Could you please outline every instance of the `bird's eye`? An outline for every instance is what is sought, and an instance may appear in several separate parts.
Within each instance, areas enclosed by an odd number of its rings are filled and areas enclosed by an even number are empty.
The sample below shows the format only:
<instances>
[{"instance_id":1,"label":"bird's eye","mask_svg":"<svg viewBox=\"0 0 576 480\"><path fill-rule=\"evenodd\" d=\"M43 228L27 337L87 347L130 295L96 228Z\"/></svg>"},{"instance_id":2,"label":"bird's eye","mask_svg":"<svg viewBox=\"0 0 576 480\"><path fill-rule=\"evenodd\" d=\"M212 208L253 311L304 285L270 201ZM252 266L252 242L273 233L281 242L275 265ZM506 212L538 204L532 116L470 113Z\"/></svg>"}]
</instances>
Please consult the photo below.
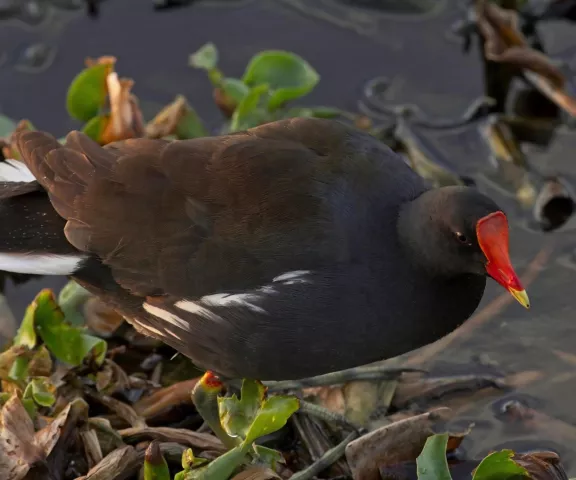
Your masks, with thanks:
<instances>
[{"instance_id":1,"label":"bird's eye","mask_svg":"<svg viewBox=\"0 0 576 480\"><path fill-rule=\"evenodd\" d=\"M464 244L468 244L469 242L468 237L462 233L460 232L456 232L455 234L456 238L460 243Z\"/></svg>"}]
</instances>

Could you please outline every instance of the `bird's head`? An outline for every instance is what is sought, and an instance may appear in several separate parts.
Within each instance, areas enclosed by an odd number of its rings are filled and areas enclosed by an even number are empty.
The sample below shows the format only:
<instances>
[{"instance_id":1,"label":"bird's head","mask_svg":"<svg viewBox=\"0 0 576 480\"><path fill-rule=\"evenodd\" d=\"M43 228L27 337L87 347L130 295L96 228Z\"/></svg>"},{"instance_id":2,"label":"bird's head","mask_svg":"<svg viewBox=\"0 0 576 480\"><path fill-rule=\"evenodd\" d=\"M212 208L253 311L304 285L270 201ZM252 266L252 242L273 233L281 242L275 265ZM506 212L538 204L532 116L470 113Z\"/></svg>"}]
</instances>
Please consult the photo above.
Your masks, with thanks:
<instances>
[{"instance_id":1,"label":"bird's head","mask_svg":"<svg viewBox=\"0 0 576 480\"><path fill-rule=\"evenodd\" d=\"M519 278L512 265L509 255L509 227L506 215L494 201L474 188L466 187L444 187L428 191L409 204L407 209L401 214L400 221L401 232L410 245L417 259L431 269L439 273L459 275L469 273L489 276L501 285L525 308L530 308L528 296Z\"/></svg>"}]
</instances>

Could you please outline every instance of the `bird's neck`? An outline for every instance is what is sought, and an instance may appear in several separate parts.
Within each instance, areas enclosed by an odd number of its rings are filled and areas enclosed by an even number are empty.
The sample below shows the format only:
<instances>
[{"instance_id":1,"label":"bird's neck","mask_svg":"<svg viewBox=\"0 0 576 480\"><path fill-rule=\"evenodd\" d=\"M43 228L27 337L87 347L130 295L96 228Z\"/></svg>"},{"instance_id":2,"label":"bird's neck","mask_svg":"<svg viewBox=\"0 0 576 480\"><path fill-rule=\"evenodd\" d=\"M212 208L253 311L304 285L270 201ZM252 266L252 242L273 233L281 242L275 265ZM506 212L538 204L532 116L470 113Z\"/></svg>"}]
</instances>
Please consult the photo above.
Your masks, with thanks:
<instances>
[{"instance_id":1,"label":"bird's neck","mask_svg":"<svg viewBox=\"0 0 576 480\"><path fill-rule=\"evenodd\" d=\"M406 251L407 259L416 267L437 278L439 276L454 277L461 273L454 270L450 262L443 262L440 254L441 250L438 245L442 240L439 234L437 225L435 221L435 213L437 201L437 190L428 190L415 199L403 205L399 213L397 227L400 244Z\"/></svg>"}]
</instances>

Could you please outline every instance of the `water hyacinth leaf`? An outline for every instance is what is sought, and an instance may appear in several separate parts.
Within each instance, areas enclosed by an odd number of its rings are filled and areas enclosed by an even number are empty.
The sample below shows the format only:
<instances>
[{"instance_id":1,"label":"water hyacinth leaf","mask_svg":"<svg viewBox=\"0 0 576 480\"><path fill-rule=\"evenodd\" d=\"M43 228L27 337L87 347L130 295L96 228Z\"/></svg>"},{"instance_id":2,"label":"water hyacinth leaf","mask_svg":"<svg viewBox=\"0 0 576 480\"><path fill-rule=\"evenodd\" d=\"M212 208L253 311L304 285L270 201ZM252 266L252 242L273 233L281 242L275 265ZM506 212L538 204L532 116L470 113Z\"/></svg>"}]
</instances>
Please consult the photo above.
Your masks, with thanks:
<instances>
[{"instance_id":1,"label":"water hyacinth leaf","mask_svg":"<svg viewBox=\"0 0 576 480\"><path fill-rule=\"evenodd\" d=\"M73 280L70 280L61 290L58 296L58 305L64 314L66 321L74 325L84 325L84 317L81 312L80 307L93 295Z\"/></svg>"},{"instance_id":2,"label":"water hyacinth leaf","mask_svg":"<svg viewBox=\"0 0 576 480\"><path fill-rule=\"evenodd\" d=\"M196 52L190 55L189 60L189 65L195 68L207 70L211 70L217 67L219 57L217 48L212 42L208 42L197 50Z\"/></svg>"},{"instance_id":3,"label":"water hyacinth leaf","mask_svg":"<svg viewBox=\"0 0 576 480\"><path fill-rule=\"evenodd\" d=\"M530 476L525 468L521 466L512 459L514 452L511 450L503 450L499 452L493 452L484 458L473 473L473 480L504 480L514 478L529 478Z\"/></svg>"},{"instance_id":4,"label":"water hyacinth leaf","mask_svg":"<svg viewBox=\"0 0 576 480\"><path fill-rule=\"evenodd\" d=\"M230 126L230 132L233 132L247 129L258 125L264 122L267 117L267 113L265 109L260 106L262 98L268 93L269 89L268 85L258 85L250 90L250 91L237 107L232 116Z\"/></svg>"},{"instance_id":5,"label":"water hyacinth leaf","mask_svg":"<svg viewBox=\"0 0 576 480\"><path fill-rule=\"evenodd\" d=\"M208 136L208 132L196 111L190 106L189 109L177 124L175 131L176 138L180 140L196 138Z\"/></svg>"},{"instance_id":6,"label":"water hyacinth leaf","mask_svg":"<svg viewBox=\"0 0 576 480\"><path fill-rule=\"evenodd\" d=\"M144 480L171 480L169 468L165 459L161 452L159 443L155 440L150 443L145 453L144 470Z\"/></svg>"},{"instance_id":7,"label":"water hyacinth leaf","mask_svg":"<svg viewBox=\"0 0 576 480\"><path fill-rule=\"evenodd\" d=\"M35 328L34 319L36 307L35 302L32 302L26 309L23 320L14 340L14 345L24 346L32 350L36 346L37 340L37 336Z\"/></svg>"},{"instance_id":8,"label":"water hyacinth leaf","mask_svg":"<svg viewBox=\"0 0 576 480\"><path fill-rule=\"evenodd\" d=\"M323 118L330 119L340 117L343 113L340 109L328 107L295 107L287 110L282 116L282 118L306 117L311 118Z\"/></svg>"},{"instance_id":9,"label":"water hyacinth leaf","mask_svg":"<svg viewBox=\"0 0 576 480\"><path fill-rule=\"evenodd\" d=\"M218 403L220 422L227 434L234 437L240 437L244 438L258 411L264 399L266 389L261 382L246 379L243 381L240 400L235 395L228 397L218 397Z\"/></svg>"},{"instance_id":10,"label":"water hyacinth leaf","mask_svg":"<svg viewBox=\"0 0 576 480\"><path fill-rule=\"evenodd\" d=\"M268 84L271 90L271 96L268 102L268 109L272 111L278 108L287 102L307 95L319 82L320 76L312 66L300 56L290 52L278 50L268 50L259 53L252 58L246 69L242 79L244 83L252 87L264 84Z\"/></svg>"},{"instance_id":11,"label":"water hyacinth leaf","mask_svg":"<svg viewBox=\"0 0 576 480\"><path fill-rule=\"evenodd\" d=\"M86 123L82 129L82 132L98 143L102 143L102 137L110 121L110 115L99 115L92 118Z\"/></svg>"},{"instance_id":12,"label":"water hyacinth leaf","mask_svg":"<svg viewBox=\"0 0 576 480\"><path fill-rule=\"evenodd\" d=\"M99 63L83 70L74 78L68 90L67 94L66 105L69 115L78 120L86 122L98 115L100 109L104 106L107 96L107 87L106 80L109 73L111 73L114 67L114 63Z\"/></svg>"},{"instance_id":13,"label":"water hyacinth leaf","mask_svg":"<svg viewBox=\"0 0 576 480\"><path fill-rule=\"evenodd\" d=\"M227 95L231 98L238 104L247 96L250 91L250 87L245 84L242 80L234 78L225 78L222 82L221 87Z\"/></svg>"},{"instance_id":14,"label":"water hyacinth leaf","mask_svg":"<svg viewBox=\"0 0 576 480\"><path fill-rule=\"evenodd\" d=\"M311 112L311 116L317 118L325 118L327 119L336 118L342 115L343 111L337 108L322 106L318 106L316 107L310 107L309 109Z\"/></svg>"},{"instance_id":15,"label":"water hyacinth leaf","mask_svg":"<svg viewBox=\"0 0 576 480\"><path fill-rule=\"evenodd\" d=\"M183 480L228 480L233 473L245 460L247 456L246 449L240 446L237 446L212 461L207 465L202 467L190 470L180 477Z\"/></svg>"},{"instance_id":16,"label":"water hyacinth leaf","mask_svg":"<svg viewBox=\"0 0 576 480\"><path fill-rule=\"evenodd\" d=\"M275 469L278 463L285 463L282 453L276 450L266 447L259 445L254 445L254 450L259 458L259 460L267 464L273 469Z\"/></svg>"},{"instance_id":17,"label":"water hyacinth leaf","mask_svg":"<svg viewBox=\"0 0 576 480\"><path fill-rule=\"evenodd\" d=\"M86 334L80 329L71 325L66 322L62 311L57 304L52 291L44 288L37 296L33 303L35 307L34 320L38 333L52 354L61 361L73 366L80 365L87 356L92 353L96 362L100 364L104 361L107 345L102 339Z\"/></svg>"},{"instance_id":18,"label":"water hyacinth leaf","mask_svg":"<svg viewBox=\"0 0 576 480\"><path fill-rule=\"evenodd\" d=\"M452 480L446 457L446 450L449 437L447 432L442 434L436 434L428 437L421 453L416 459L417 465L417 474L419 480Z\"/></svg>"},{"instance_id":19,"label":"water hyacinth leaf","mask_svg":"<svg viewBox=\"0 0 576 480\"><path fill-rule=\"evenodd\" d=\"M23 399L33 399L36 404L45 407L51 407L55 402L55 398L54 394L55 388L46 377L38 377L31 380L28 384L23 394Z\"/></svg>"},{"instance_id":20,"label":"water hyacinth leaf","mask_svg":"<svg viewBox=\"0 0 576 480\"><path fill-rule=\"evenodd\" d=\"M37 345L37 337L34 320L35 310L35 305L33 301L27 308L22 322L14 339L14 346L21 346L31 350ZM28 373L29 357L22 356L15 359L9 374L9 378L17 382L22 381L27 377Z\"/></svg>"},{"instance_id":21,"label":"water hyacinth leaf","mask_svg":"<svg viewBox=\"0 0 576 480\"><path fill-rule=\"evenodd\" d=\"M4 351L0 353L0 379L5 379L15 360L24 354L28 352L27 348L22 346L12 345L11 347Z\"/></svg>"},{"instance_id":22,"label":"water hyacinth leaf","mask_svg":"<svg viewBox=\"0 0 576 480\"><path fill-rule=\"evenodd\" d=\"M16 127L16 123L12 120L4 115L0 115L0 137L7 137L13 132Z\"/></svg>"},{"instance_id":23,"label":"water hyacinth leaf","mask_svg":"<svg viewBox=\"0 0 576 480\"><path fill-rule=\"evenodd\" d=\"M192 469L202 465L208 462L208 459L199 457L195 457L192 449L188 448L183 452L182 457L182 467L186 470Z\"/></svg>"},{"instance_id":24,"label":"water hyacinth leaf","mask_svg":"<svg viewBox=\"0 0 576 480\"><path fill-rule=\"evenodd\" d=\"M267 399L262 403L261 407L247 433L245 440L245 444L250 444L258 438L280 430L286 423L292 414L298 410L300 405L297 397L284 395L276 395Z\"/></svg>"}]
</instances>

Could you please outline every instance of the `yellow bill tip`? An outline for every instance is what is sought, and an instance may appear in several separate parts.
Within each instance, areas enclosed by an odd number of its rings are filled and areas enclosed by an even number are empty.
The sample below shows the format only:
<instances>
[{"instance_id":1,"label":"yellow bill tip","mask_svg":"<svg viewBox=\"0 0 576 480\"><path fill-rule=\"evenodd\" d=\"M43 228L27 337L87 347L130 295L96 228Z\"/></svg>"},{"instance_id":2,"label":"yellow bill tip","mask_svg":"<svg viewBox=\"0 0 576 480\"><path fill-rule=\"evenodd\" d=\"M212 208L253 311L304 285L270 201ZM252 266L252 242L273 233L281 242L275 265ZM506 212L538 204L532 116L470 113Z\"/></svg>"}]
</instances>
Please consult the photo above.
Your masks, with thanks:
<instances>
[{"instance_id":1,"label":"yellow bill tip","mask_svg":"<svg viewBox=\"0 0 576 480\"><path fill-rule=\"evenodd\" d=\"M530 301L528 296L525 290L516 290L510 287L509 291L510 293L524 308L529 309L530 307Z\"/></svg>"}]
</instances>

